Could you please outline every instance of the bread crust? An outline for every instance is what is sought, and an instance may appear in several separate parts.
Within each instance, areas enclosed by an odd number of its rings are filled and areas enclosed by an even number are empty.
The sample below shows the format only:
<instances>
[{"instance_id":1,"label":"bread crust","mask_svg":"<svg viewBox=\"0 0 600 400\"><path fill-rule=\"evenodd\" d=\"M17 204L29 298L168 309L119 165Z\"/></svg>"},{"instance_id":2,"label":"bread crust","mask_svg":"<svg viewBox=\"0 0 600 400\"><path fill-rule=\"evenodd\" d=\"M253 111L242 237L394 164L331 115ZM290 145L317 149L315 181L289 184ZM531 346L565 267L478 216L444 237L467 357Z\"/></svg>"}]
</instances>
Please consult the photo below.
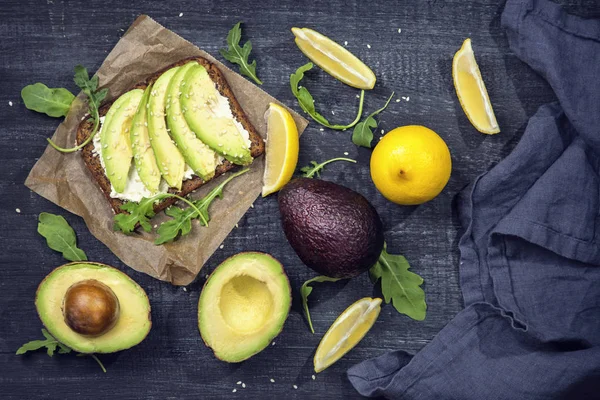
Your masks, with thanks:
<instances>
[{"instance_id":1,"label":"bread crust","mask_svg":"<svg viewBox=\"0 0 600 400\"><path fill-rule=\"evenodd\" d=\"M249 133L251 144L250 150L253 158L258 157L264 153L265 145L263 140L249 120L233 93L224 76L215 64L202 57L191 57L179 61L170 65L150 76L143 82L137 84L129 89L144 89L149 85L154 83L162 73L171 68L183 65L191 61L196 61L205 68L220 94L228 98L234 117ZM93 178L98 184L115 213L125 213L121 208L125 201L110 197L111 189L111 184L101 164L100 157L94 154L94 145L92 141L81 150L83 159ZM170 187L169 192L184 197L208 182L194 174L193 178L184 181L180 191ZM92 131L94 125L89 117L79 124L76 137L77 144L81 144L88 138ZM215 178L237 167L239 167L226 160L215 169ZM167 198L156 204L153 209L157 213L167 208L178 200L174 198ZM105 116L113 102L102 104L99 110L99 116Z\"/></svg>"}]
</instances>

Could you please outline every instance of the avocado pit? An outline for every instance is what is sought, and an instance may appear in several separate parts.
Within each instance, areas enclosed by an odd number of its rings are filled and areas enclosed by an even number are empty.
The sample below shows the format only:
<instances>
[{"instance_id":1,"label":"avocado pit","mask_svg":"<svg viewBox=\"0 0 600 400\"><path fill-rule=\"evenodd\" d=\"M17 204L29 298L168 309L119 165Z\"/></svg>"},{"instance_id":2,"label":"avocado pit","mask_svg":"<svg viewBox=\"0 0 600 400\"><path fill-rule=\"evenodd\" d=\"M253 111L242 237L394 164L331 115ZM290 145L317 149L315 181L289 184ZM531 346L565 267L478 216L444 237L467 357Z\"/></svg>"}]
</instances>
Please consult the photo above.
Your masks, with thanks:
<instances>
[{"instance_id":1,"label":"avocado pit","mask_svg":"<svg viewBox=\"0 0 600 400\"><path fill-rule=\"evenodd\" d=\"M69 287L64 296L62 309L65 322L73 331L81 335L93 337L102 335L108 332L115 326L119 316L120 310L119 300L111 288L105 284L95 279L89 279L74 283Z\"/></svg>"}]
</instances>

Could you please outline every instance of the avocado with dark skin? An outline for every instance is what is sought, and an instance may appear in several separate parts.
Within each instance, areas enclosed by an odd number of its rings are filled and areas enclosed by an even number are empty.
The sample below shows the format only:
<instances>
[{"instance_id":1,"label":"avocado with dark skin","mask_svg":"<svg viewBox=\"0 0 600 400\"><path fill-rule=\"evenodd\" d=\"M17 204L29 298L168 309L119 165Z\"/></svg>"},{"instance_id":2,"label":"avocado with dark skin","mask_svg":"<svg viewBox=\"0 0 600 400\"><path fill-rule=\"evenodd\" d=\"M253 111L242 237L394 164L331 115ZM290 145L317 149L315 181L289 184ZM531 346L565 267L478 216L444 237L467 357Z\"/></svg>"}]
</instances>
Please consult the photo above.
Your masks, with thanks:
<instances>
[{"instance_id":1,"label":"avocado with dark skin","mask_svg":"<svg viewBox=\"0 0 600 400\"><path fill-rule=\"evenodd\" d=\"M278 199L284 233L292 247L306 265L320 274L334 278L349 278L359 275L375 264L383 248L384 242L383 227L378 213L365 197L350 189L340 185L318 179L299 178L291 181L279 192Z\"/></svg>"}]
</instances>

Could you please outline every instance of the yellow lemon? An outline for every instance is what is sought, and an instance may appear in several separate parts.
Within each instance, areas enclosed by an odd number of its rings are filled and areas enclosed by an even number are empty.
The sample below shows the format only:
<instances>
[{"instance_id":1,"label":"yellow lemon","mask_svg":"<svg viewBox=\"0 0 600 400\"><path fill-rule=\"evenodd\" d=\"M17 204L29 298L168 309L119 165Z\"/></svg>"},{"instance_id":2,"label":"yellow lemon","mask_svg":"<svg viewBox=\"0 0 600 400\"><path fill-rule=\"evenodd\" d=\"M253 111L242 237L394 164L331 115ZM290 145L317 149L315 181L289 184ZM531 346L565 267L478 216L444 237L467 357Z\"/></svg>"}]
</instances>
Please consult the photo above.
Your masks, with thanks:
<instances>
[{"instance_id":1,"label":"yellow lemon","mask_svg":"<svg viewBox=\"0 0 600 400\"><path fill-rule=\"evenodd\" d=\"M454 56L452 72L454 84L459 101L467 117L474 127L479 131L486 134L494 134L500 131L481 73L475 58L470 39L466 39L461 48Z\"/></svg>"},{"instance_id":2,"label":"yellow lemon","mask_svg":"<svg viewBox=\"0 0 600 400\"><path fill-rule=\"evenodd\" d=\"M449 150L443 139L432 130L422 126L413 125L396 128L385 135L376 146L372 154L370 164L371 177L375 185L382 195L392 202L403 205L417 205L428 201L436 197L442 190L448 182L451 172L451 158Z\"/></svg>"},{"instance_id":3,"label":"yellow lemon","mask_svg":"<svg viewBox=\"0 0 600 400\"><path fill-rule=\"evenodd\" d=\"M271 103L266 115L267 125L266 162L263 180L262 196L264 197L279 190L290 181L295 170L298 158L299 148L299 139L297 127L290 113L283 107L275 103Z\"/></svg>"},{"instance_id":4,"label":"yellow lemon","mask_svg":"<svg viewBox=\"0 0 600 400\"><path fill-rule=\"evenodd\" d=\"M336 320L331 326L322 339L316 351L314 358L314 368L317 373L322 371L337 361L358 344L371 328L377 319L381 309L381 298L362 298L347 308Z\"/></svg>"}]
</instances>

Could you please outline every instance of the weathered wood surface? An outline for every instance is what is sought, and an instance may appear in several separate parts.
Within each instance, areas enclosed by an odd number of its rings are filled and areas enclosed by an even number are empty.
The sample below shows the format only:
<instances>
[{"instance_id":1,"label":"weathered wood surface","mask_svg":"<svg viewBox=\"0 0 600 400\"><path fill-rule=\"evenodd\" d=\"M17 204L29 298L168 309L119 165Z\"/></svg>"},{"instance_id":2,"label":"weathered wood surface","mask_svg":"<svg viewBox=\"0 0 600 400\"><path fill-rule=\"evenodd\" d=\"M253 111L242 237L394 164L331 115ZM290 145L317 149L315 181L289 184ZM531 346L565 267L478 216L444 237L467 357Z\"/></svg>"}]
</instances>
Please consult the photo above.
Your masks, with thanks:
<instances>
[{"instance_id":1,"label":"weathered wood surface","mask_svg":"<svg viewBox=\"0 0 600 400\"><path fill-rule=\"evenodd\" d=\"M46 0L3 0L0 5L0 166L1 222L0 239L0 399L130 398L159 399L174 398L358 398L344 374L348 366L392 349L419 350L463 307L458 282L458 225L452 200L463 187L511 151L520 138L528 119L540 105L555 100L549 85L509 51L499 20L503 0L360 1L298 2L289 0L132 2ZM366 196L376 207L384 222L389 250L405 254L416 272L424 277L429 310L425 322L413 321L386 305L371 332L351 353L312 381L312 356L320 338L337 315L357 298L375 293L366 275L347 282L319 285L310 297L316 334L311 335L302 315L298 289L314 273L302 265L286 241L280 226L276 197L259 200L208 263L198 280L185 290L155 280L127 268L87 231L82 221L27 190L23 182L59 121L26 110L20 98L21 87L37 81L74 90L72 67L79 62L94 71L133 20L143 12L217 57L230 27L239 20L244 21L244 39L251 39L265 90L299 110L287 84L290 72L307 61L292 42L291 26L310 26L342 43L373 68L379 80L376 88L366 96L366 111L377 109L394 90L398 97L381 116L378 131L409 124L423 124L437 131L448 142L453 158L453 172L448 187L433 202L417 207L400 207L385 200L375 189L369 177L369 150L356 148L350 141L350 132L319 131L320 126L313 122L302 137L299 166L348 153L358 164L335 163L324 172L323 178L351 187ZM59 255L48 249L43 238L36 233L37 215L44 210L64 215L78 233L79 243L92 259L119 267L140 283L147 290L153 309L153 330L142 344L126 352L101 357L109 371L103 375L94 361L69 355L49 358L42 352L19 357L13 353L24 342L41 337L33 301L37 285L49 271L64 262ZM294 290L294 304L284 330L271 347L240 365L230 365L217 361L201 341L197 329L197 301L206 274L227 257L245 249L269 252L284 263ZM472 129L457 101L451 79L451 58L466 37L471 37L503 133L488 137ZM319 110L337 123L354 118L358 91L341 84L317 68L308 75L305 83L317 101ZM562 0L571 12L584 16L600 17L600 4L595 0ZM242 380L247 388L235 385Z\"/></svg>"}]
</instances>

